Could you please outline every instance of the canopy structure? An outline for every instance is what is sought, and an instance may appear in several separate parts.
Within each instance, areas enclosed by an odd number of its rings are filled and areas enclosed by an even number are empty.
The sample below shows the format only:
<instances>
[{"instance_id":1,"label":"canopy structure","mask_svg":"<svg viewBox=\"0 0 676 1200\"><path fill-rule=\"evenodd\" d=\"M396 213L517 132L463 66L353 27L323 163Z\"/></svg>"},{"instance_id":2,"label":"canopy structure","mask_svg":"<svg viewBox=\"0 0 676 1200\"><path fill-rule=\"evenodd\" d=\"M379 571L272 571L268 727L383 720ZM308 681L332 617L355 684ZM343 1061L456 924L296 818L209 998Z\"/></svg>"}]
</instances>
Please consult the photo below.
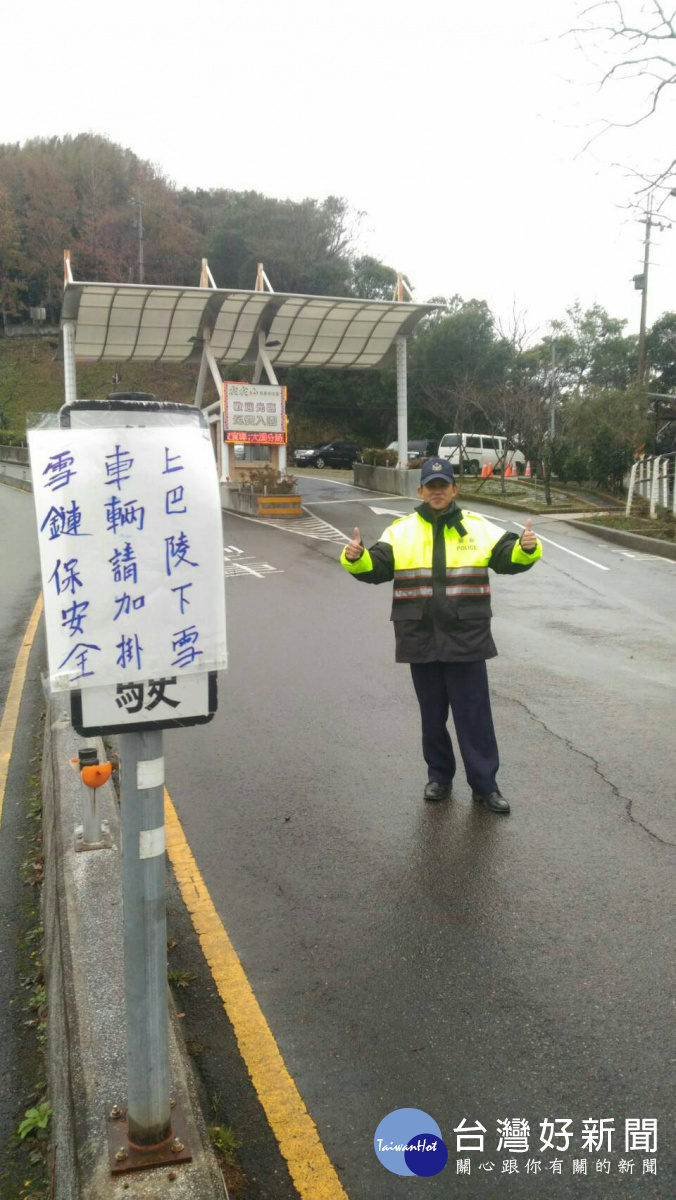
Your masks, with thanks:
<instances>
[{"instance_id":1,"label":"canopy structure","mask_svg":"<svg viewBox=\"0 0 676 1200\"><path fill-rule=\"evenodd\" d=\"M214 357L219 365L251 364L257 362L261 333L265 336L266 355L274 366L353 369L380 368L394 361L396 337L409 334L422 317L436 308L432 305L224 289L84 282L66 282L61 319L75 322L75 356L77 361L145 361L167 363L200 361L206 334Z\"/></svg>"},{"instance_id":2,"label":"canopy structure","mask_svg":"<svg viewBox=\"0 0 676 1200\"><path fill-rule=\"evenodd\" d=\"M76 281L72 275L69 251L65 251L62 320L66 404L77 398L76 362L153 362L167 364L200 363L194 403L202 408L206 375L210 373L219 398L204 409L211 423L223 425L223 369L254 363L253 384L260 383L263 373L271 384L276 385L275 367L299 367L343 369L379 369L396 361L399 454L401 466L407 464L407 430L406 339L421 319L440 305L407 303L403 298L404 281L400 275L392 301L276 293L259 263L255 290L217 288L206 259L202 260L200 287ZM218 444L218 459L222 481L229 481L228 445ZM286 470L286 446L279 446L279 470Z\"/></svg>"}]
</instances>

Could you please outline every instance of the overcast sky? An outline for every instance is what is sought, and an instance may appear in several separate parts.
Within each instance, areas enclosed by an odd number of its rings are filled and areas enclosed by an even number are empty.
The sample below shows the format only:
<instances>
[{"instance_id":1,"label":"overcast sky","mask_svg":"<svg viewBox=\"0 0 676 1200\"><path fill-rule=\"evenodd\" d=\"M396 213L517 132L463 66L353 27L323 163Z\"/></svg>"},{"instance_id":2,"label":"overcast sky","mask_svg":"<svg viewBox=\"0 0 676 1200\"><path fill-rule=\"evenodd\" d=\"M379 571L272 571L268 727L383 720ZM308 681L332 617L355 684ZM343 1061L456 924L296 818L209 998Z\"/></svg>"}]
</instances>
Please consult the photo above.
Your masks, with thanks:
<instances>
[{"instance_id":1,"label":"overcast sky","mask_svg":"<svg viewBox=\"0 0 676 1200\"><path fill-rule=\"evenodd\" d=\"M580 5L568 0L346 0L269 0L186 3L119 0L107 5L71 0L66 7L34 0L4 16L2 142L89 130L104 134L158 164L178 186L253 189L278 197L342 195L361 213L360 247L410 275L417 299L456 293L484 298L504 323L515 304L536 336L573 301L598 302L637 329L640 297L630 280L642 265L642 227L622 208L633 186L614 160L642 166L674 156L667 133L674 109L628 133L614 134L581 152L601 112L622 120L639 105L637 91L598 97L592 85L601 71L561 35L576 23ZM648 321L676 305L676 229L656 236Z\"/></svg>"}]
</instances>

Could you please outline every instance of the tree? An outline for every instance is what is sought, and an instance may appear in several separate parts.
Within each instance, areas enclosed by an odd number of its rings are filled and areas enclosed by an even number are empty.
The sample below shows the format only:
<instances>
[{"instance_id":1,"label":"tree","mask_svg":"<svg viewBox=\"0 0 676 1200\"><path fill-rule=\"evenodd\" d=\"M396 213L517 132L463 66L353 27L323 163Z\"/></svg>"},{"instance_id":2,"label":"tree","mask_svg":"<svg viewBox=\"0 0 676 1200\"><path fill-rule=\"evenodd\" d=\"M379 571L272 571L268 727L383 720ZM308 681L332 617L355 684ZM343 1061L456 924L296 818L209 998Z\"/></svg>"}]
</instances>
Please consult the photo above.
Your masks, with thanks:
<instances>
[{"instance_id":1,"label":"tree","mask_svg":"<svg viewBox=\"0 0 676 1200\"><path fill-rule=\"evenodd\" d=\"M27 296L30 303L46 304L49 321L56 321L59 312L62 277L62 252L71 242L76 211L75 193L60 165L52 159L48 147L39 142L28 143L22 149L0 147L0 184L10 197L21 239L22 263L25 272L24 281L27 286Z\"/></svg>"},{"instance_id":2,"label":"tree","mask_svg":"<svg viewBox=\"0 0 676 1200\"><path fill-rule=\"evenodd\" d=\"M653 325L647 334L646 343L647 358L650 372L649 382L653 391L667 394L672 393L676 394L676 312L666 312Z\"/></svg>"},{"instance_id":3,"label":"tree","mask_svg":"<svg viewBox=\"0 0 676 1200\"><path fill-rule=\"evenodd\" d=\"M0 187L0 311L2 315L3 326L6 330L8 318L19 316L24 307L21 298L26 289L21 277L22 259L20 245L20 232L9 197L6 191Z\"/></svg>"},{"instance_id":4,"label":"tree","mask_svg":"<svg viewBox=\"0 0 676 1200\"><path fill-rule=\"evenodd\" d=\"M352 243L349 209L345 201L333 196L321 202L310 198L299 202L270 198L255 192L226 192L215 214L215 226L209 235L208 254L212 270L222 286L252 288L256 277L256 263L262 261L276 291L332 295L349 295L351 290L350 252Z\"/></svg>"},{"instance_id":5,"label":"tree","mask_svg":"<svg viewBox=\"0 0 676 1200\"><path fill-rule=\"evenodd\" d=\"M370 256L362 256L353 260L351 266L350 290L354 296L367 299L380 300L391 300L397 283L397 272L384 264L379 260Z\"/></svg>"},{"instance_id":6,"label":"tree","mask_svg":"<svg viewBox=\"0 0 676 1200\"><path fill-rule=\"evenodd\" d=\"M612 129L629 129L639 126L663 108L666 96L676 82L676 60L670 56L676 53L676 12L667 13L662 0L628 0L627 4L616 0L596 0L582 9L579 23L571 32L585 53L611 59L610 65L600 69L599 90L604 91L614 87L630 94L634 114L626 121L603 119L598 130L587 143L587 147ZM632 171L639 183L639 192L656 191L663 194L671 188L676 170L676 148L671 141L662 167L655 172L641 168ZM640 84L640 92L635 100L636 84Z\"/></svg>"},{"instance_id":7,"label":"tree","mask_svg":"<svg viewBox=\"0 0 676 1200\"><path fill-rule=\"evenodd\" d=\"M450 418L453 414L453 396L461 389L473 388L482 393L501 384L512 361L512 351L508 342L497 334L493 316L486 302L474 299L465 301L455 298L451 302L449 312L423 324L412 342L412 373L425 401L433 400L438 408L440 401L446 401L445 410Z\"/></svg>"}]
</instances>

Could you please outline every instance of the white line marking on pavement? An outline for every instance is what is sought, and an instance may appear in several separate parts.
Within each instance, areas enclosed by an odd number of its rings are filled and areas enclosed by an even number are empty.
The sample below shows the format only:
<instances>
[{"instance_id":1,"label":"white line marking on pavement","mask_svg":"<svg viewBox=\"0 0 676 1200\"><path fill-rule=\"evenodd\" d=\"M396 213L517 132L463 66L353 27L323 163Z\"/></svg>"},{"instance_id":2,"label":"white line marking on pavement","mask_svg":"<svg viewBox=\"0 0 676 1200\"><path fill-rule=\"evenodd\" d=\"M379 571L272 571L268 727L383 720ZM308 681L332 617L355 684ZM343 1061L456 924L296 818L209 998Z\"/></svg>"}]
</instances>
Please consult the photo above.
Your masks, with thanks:
<instances>
[{"instance_id":1,"label":"white line marking on pavement","mask_svg":"<svg viewBox=\"0 0 676 1200\"><path fill-rule=\"evenodd\" d=\"M371 497L352 497L347 499L333 500L326 500L324 501L311 499L310 501L315 507L319 506L343 504L358 503L370 504L371 499L389 500L394 499L401 501L402 497L386 495Z\"/></svg>"},{"instance_id":2,"label":"white line marking on pavement","mask_svg":"<svg viewBox=\"0 0 676 1200\"><path fill-rule=\"evenodd\" d=\"M604 571L609 571L610 567L600 564L541 535L537 534L538 538L543 542L553 545L563 551ZM525 526L515 521L511 522L521 529L525 529Z\"/></svg>"},{"instance_id":3,"label":"white line marking on pavement","mask_svg":"<svg viewBox=\"0 0 676 1200\"><path fill-rule=\"evenodd\" d=\"M264 574L275 573L283 573L281 570L266 562L258 562L253 560L253 556L235 557L243 555L243 551L237 547L231 546L224 549L224 574L226 578L244 574L252 575L258 578L263 578ZM246 565L248 561L251 565Z\"/></svg>"},{"instance_id":4,"label":"white line marking on pavement","mask_svg":"<svg viewBox=\"0 0 676 1200\"><path fill-rule=\"evenodd\" d=\"M328 482L339 486L354 487L354 484L330 478L331 477L313 476L314 480ZM304 477L304 482L311 482L311 478ZM297 476L297 478L303 478L301 475L301 477Z\"/></svg>"},{"instance_id":5,"label":"white line marking on pavement","mask_svg":"<svg viewBox=\"0 0 676 1200\"><path fill-rule=\"evenodd\" d=\"M227 510L228 517L232 516L246 521L251 521L259 525L266 525L287 532L314 539L338 543L342 546L346 544L351 540L350 535L345 534L304 507L303 510L311 519L292 520L281 518L277 520L252 517Z\"/></svg>"},{"instance_id":6,"label":"white line marking on pavement","mask_svg":"<svg viewBox=\"0 0 676 1200\"><path fill-rule=\"evenodd\" d=\"M242 563L238 562L237 563L226 566L225 572L226 576L230 575L249 574L259 578L263 578L262 574L254 569Z\"/></svg>"},{"instance_id":7,"label":"white line marking on pavement","mask_svg":"<svg viewBox=\"0 0 676 1200\"><path fill-rule=\"evenodd\" d=\"M372 511L377 515L392 515L396 517L404 517L411 514L399 512L401 511L377 507L370 505Z\"/></svg>"}]
</instances>

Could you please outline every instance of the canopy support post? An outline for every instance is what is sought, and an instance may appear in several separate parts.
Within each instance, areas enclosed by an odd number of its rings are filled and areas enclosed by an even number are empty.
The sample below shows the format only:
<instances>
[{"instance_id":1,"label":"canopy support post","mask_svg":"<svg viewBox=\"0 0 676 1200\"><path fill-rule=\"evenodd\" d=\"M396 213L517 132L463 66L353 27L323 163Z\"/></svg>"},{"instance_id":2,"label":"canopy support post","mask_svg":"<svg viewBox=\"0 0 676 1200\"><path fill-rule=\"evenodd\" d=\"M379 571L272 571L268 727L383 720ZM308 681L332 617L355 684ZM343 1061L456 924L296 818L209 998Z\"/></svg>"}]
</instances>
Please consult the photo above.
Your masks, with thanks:
<instances>
[{"instance_id":1,"label":"canopy support post","mask_svg":"<svg viewBox=\"0 0 676 1200\"><path fill-rule=\"evenodd\" d=\"M406 468L408 463L408 430L407 407L407 345L405 336L401 335L396 338L397 397L398 468ZM396 286L393 299L400 303L404 301L404 287L411 296L410 289L404 280L402 273L398 273Z\"/></svg>"},{"instance_id":2,"label":"canopy support post","mask_svg":"<svg viewBox=\"0 0 676 1200\"><path fill-rule=\"evenodd\" d=\"M73 403L77 398L75 344L76 322L67 319L63 324L64 383L65 401L67 405Z\"/></svg>"},{"instance_id":3,"label":"canopy support post","mask_svg":"<svg viewBox=\"0 0 676 1200\"><path fill-rule=\"evenodd\" d=\"M203 359L209 369L219 398L220 408L220 427L221 431L220 442L221 453L220 457L220 483L229 482L230 467L229 462L229 446L224 439L225 432L223 422L223 383L218 364L209 343L209 334L205 329L204 340Z\"/></svg>"},{"instance_id":4,"label":"canopy support post","mask_svg":"<svg viewBox=\"0 0 676 1200\"><path fill-rule=\"evenodd\" d=\"M398 468L406 468L408 461L408 433L407 410L407 340L405 336L397 336L396 342L397 392L397 421L398 443Z\"/></svg>"},{"instance_id":5,"label":"canopy support post","mask_svg":"<svg viewBox=\"0 0 676 1200\"><path fill-rule=\"evenodd\" d=\"M206 343L202 352L194 401L195 407L202 408L203 404L204 390L208 365L206 354Z\"/></svg>"}]
</instances>

